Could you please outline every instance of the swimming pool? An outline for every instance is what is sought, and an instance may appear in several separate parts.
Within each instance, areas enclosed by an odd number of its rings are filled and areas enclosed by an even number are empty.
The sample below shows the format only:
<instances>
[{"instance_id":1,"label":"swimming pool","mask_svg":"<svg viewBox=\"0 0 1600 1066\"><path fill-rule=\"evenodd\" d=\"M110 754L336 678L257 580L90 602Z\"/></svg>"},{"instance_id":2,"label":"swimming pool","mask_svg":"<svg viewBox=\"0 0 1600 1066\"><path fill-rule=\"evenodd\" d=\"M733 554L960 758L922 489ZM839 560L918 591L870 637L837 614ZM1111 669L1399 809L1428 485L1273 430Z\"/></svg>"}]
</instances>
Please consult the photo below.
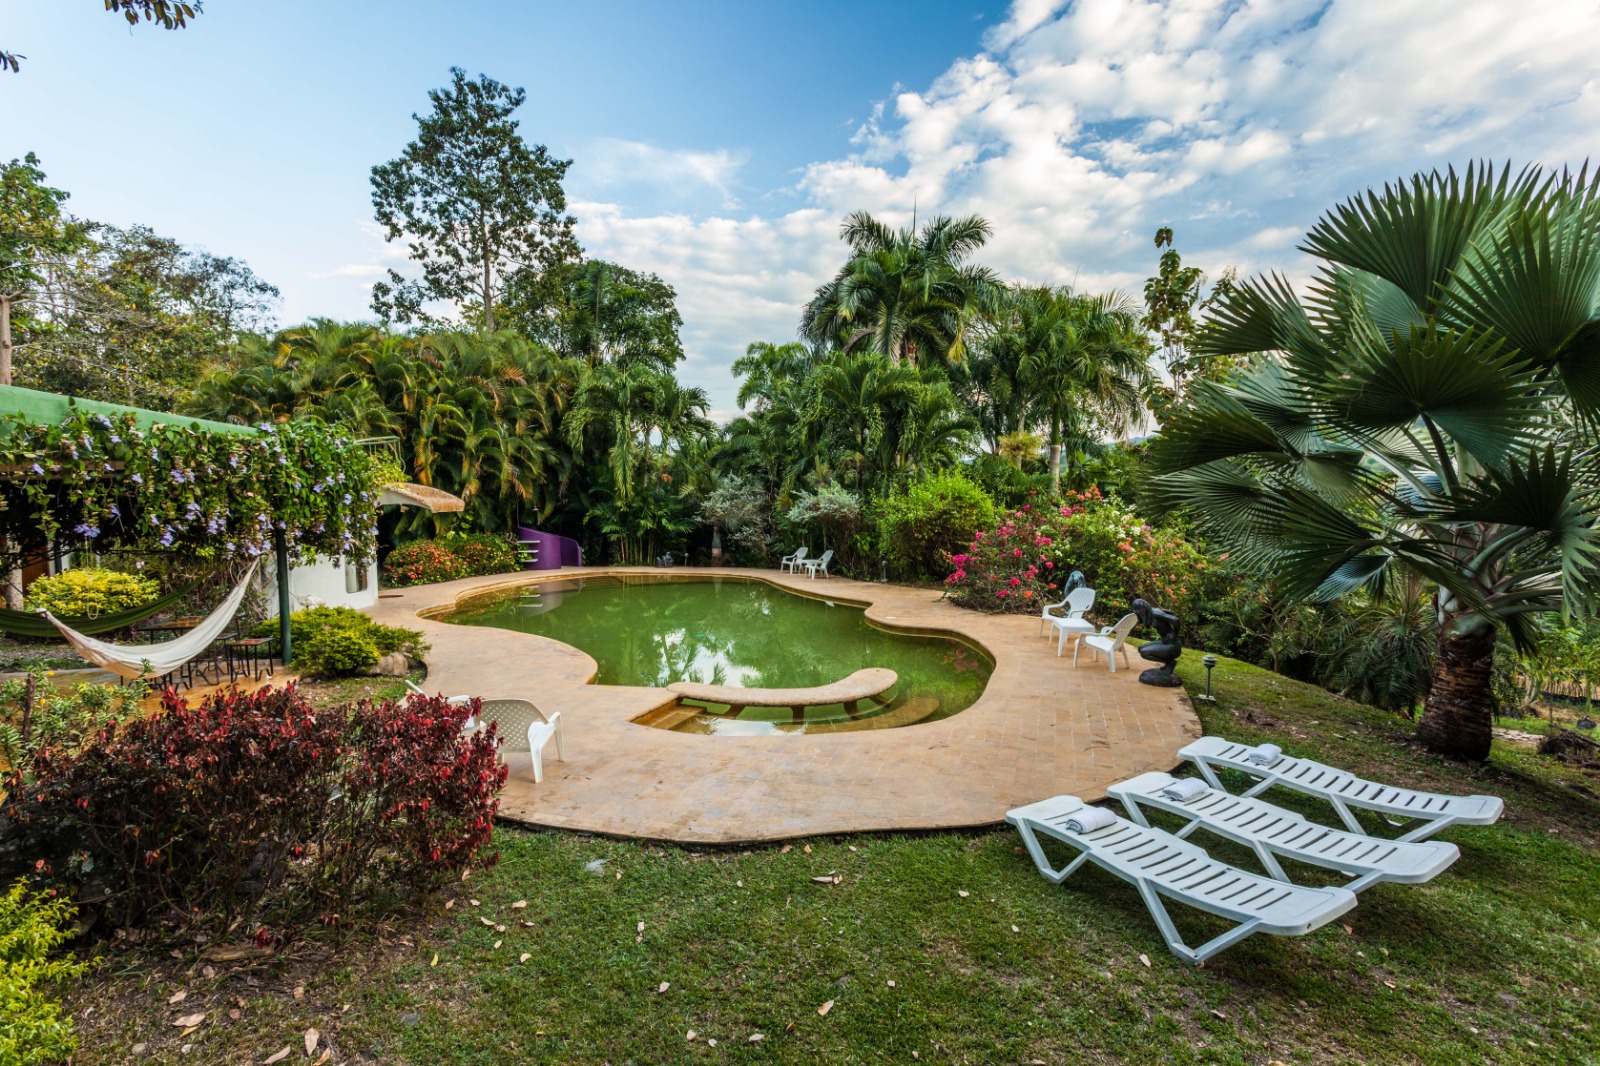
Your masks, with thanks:
<instances>
[{"instance_id":1,"label":"swimming pool","mask_svg":"<svg viewBox=\"0 0 1600 1066\"><path fill-rule=\"evenodd\" d=\"M897 727L948 717L970 706L982 694L993 664L973 645L951 638L888 632L869 624L861 607L793 594L761 581L734 578L628 574L545 581L470 599L441 620L455 624L488 626L542 635L583 650L597 662L599 684L661 687L676 681L764 688L817 686L832 683L861 668L888 667L900 676L886 704L863 708L853 717L840 705L809 708L800 722L785 708L747 708L736 717L720 713L726 707L686 705L638 718L641 724L687 732L726 734L814 733Z\"/></svg>"}]
</instances>

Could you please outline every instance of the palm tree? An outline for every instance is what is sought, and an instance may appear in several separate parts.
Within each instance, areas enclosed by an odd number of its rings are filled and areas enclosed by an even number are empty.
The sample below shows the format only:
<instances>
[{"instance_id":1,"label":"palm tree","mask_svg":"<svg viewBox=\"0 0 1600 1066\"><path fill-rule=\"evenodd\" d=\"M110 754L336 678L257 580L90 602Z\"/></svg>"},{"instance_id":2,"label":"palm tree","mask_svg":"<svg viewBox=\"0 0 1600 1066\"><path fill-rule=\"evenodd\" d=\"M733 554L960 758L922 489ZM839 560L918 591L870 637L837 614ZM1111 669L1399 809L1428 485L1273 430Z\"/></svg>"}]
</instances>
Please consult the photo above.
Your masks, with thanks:
<instances>
[{"instance_id":1,"label":"palm tree","mask_svg":"<svg viewBox=\"0 0 1600 1066\"><path fill-rule=\"evenodd\" d=\"M1063 447L1070 443L1076 456L1094 444L1099 435L1127 433L1143 410L1142 397L1151 377L1148 363L1151 347L1141 328L1139 315L1130 299L1115 293L1099 296L1080 295L1063 288L1024 288L1015 291L997 334L1020 353L1017 376L1032 408L1048 428L1052 494L1060 491Z\"/></svg>"},{"instance_id":2,"label":"palm tree","mask_svg":"<svg viewBox=\"0 0 1600 1066\"><path fill-rule=\"evenodd\" d=\"M1600 406L1600 178L1469 167L1463 176L1438 171L1352 199L1321 218L1304 247L1325 261L1302 301L1282 276L1254 280L1228 296L1202 348L1223 357L1266 352L1223 381L1197 383L1186 402L1170 411L1153 451L1156 503L1193 514L1206 536L1301 599L1328 599L1363 588L1380 589L1398 564L1430 581L1437 624L1436 658L1417 738L1436 752L1481 761L1491 749L1492 658L1501 627L1522 647L1531 642L1540 614L1590 615L1600 592L1600 471L1593 432Z\"/></svg>"},{"instance_id":3,"label":"palm tree","mask_svg":"<svg viewBox=\"0 0 1600 1066\"><path fill-rule=\"evenodd\" d=\"M888 356L897 363L961 361L976 319L996 307L1003 289L993 271L967 262L991 235L990 223L978 216L955 219L939 216L922 226L894 230L865 213L854 213L843 224L842 235L850 249L850 258L831 282L819 288L803 314L800 335L813 343L851 351L871 350Z\"/></svg>"}]
</instances>

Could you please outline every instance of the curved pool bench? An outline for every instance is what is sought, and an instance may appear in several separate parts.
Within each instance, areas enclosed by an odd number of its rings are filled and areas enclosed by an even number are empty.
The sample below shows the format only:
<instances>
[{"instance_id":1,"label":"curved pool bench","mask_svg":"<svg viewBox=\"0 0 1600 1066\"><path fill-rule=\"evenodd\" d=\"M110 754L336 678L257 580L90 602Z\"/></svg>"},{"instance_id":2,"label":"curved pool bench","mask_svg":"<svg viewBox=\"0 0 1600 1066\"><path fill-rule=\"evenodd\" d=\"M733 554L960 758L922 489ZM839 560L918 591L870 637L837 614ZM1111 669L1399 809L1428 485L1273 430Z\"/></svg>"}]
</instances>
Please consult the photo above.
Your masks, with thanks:
<instances>
[{"instance_id":1,"label":"curved pool bench","mask_svg":"<svg viewBox=\"0 0 1600 1066\"><path fill-rule=\"evenodd\" d=\"M857 715L860 701L880 696L898 683L899 678L895 671L884 668L868 668L857 671L838 681L827 685L804 688L751 688L683 682L671 682L665 687L683 699L728 706L728 715L736 715L746 707L788 707L793 711L795 721L800 721L808 707L842 704L849 715Z\"/></svg>"},{"instance_id":2,"label":"curved pool bench","mask_svg":"<svg viewBox=\"0 0 1600 1066\"><path fill-rule=\"evenodd\" d=\"M933 589L835 579L826 585L770 570L699 568L665 572L652 568L594 567L482 577L383 592L371 613L378 621L421 629L429 642L427 691L529 698L546 710L563 713L567 761L546 763L544 783L534 785L525 753L506 753L512 773L502 794L501 817L524 824L684 843L731 844L831 833L968 827L1001 823L1007 810L1064 792L1096 800L1117 780L1178 765L1177 750L1202 734L1184 690L1141 686L1135 672L1072 665L1054 656L1053 642L1038 636L1037 615L991 615L953 607ZM439 621L465 597L547 581L632 573L699 579L722 577L759 580L793 592L864 607L869 621L887 630L950 636L981 648L996 664L985 691L973 705L952 716L899 728L761 736L711 736L646 727L633 720L676 704L680 694L669 689L592 684L598 665L582 650L538 635Z\"/></svg>"}]
</instances>

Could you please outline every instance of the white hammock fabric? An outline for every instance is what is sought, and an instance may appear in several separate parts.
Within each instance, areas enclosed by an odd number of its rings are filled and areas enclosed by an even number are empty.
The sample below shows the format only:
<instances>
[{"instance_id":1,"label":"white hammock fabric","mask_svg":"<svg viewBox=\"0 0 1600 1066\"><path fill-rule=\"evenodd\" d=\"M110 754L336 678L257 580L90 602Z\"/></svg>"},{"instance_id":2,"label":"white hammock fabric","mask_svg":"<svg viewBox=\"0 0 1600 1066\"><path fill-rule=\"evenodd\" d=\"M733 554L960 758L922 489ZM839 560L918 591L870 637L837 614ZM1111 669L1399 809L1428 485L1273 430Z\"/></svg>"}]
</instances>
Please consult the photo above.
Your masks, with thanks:
<instances>
[{"instance_id":1,"label":"white hammock fabric","mask_svg":"<svg viewBox=\"0 0 1600 1066\"><path fill-rule=\"evenodd\" d=\"M239 607L259 564L257 559L224 601L198 625L178 638L163 643L123 646L103 642L76 632L46 611L38 612L59 630L80 655L113 673L130 680L146 677L161 677L179 668L203 652L230 623Z\"/></svg>"}]
</instances>

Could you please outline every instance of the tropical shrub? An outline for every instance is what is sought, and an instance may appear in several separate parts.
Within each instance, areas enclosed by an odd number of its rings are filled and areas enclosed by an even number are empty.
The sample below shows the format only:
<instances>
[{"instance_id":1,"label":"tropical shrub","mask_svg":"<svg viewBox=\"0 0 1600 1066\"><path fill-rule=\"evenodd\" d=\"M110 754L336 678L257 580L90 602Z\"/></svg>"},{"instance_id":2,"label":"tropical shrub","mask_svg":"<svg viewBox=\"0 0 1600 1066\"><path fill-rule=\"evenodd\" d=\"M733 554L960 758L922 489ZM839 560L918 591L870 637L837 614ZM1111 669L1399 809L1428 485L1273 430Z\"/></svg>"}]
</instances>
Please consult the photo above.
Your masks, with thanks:
<instances>
[{"instance_id":1,"label":"tropical shrub","mask_svg":"<svg viewBox=\"0 0 1600 1066\"><path fill-rule=\"evenodd\" d=\"M26 675L0 683L0 757L13 773L24 773L35 751L45 747L73 749L98 732L113 718L139 705L144 693L143 686L82 683L65 692L54 689L50 679L55 672L34 666Z\"/></svg>"},{"instance_id":2,"label":"tropical shrub","mask_svg":"<svg viewBox=\"0 0 1600 1066\"><path fill-rule=\"evenodd\" d=\"M159 583L151 577L95 567L72 568L57 575L39 578L28 587L26 606L31 611L47 610L61 618L96 617L140 607L155 600L160 592Z\"/></svg>"},{"instance_id":3,"label":"tropical shrub","mask_svg":"<svg viewBox=\"0 0 1600 1066\"><path fill-rule=\"evenodd\" d=\"M519 567L516 551L509 542L497 537L480 534L451 534L439 539L413 541L397 548L387 557L384 570L385 584L395 587L432 583L479 575L513 572Z\"/></svg>"},{"instance_id":4,"label":"tropical shrub","mask_svg":"<svg viewBox=\"0 0 1600 1066\"><path fill-rule=\"evenodd\" d=\"M378 663L382 655L376 642L364 632L353 628L325 627L319 629L303 643L296 642L294 646L294 663L312 675L322 677L346 676L362 672Z\"/></svg>"},{"instance_id":5,"label":"tropical shrub","mask_svg":"<svg viewBox=\"0 0 1600 1066\"><path fill-rule=\"evenodd\" d=\"M947 579L950 600L961 606L992 612L1033 612L1041 599L1060 600L1060 585L1073 570L1081 571L1097 593L1097 614L1110 618L1125 612L1134 598L1143 598L1193 624L1198 607L1207 602L1214 566L1195 545L1175 530L1152 527L1124 505L1102 498L1097 490L1068 495L1060 506L1039 508L1028 505L1002 516L993 529L977 533L966 551L952 556L953 571Z\"/></svg>"},{"instance_id":6,"label":"tropical shrub","mask_svg":"<svg viewBox=\"0 0 1600 1066\"><path fill-rule=\"evenodd\" d=\"M376 663L382 655L397 652L404 653L409 660L418 661L430 647L419 631L381 624L356 609L344 607L316 607L290 614L290 630L294 666L322 676L337 676L356 672ZM267 619L253 629L253 636L277 636L277 619ZM349 665L360 660L359 665Z\"/></svg>"},{"instance_id":7,"label":"tropical shrub","mask_svg":"<svg viewBox=\"0 0 1600 1066\"><path fill-rule=\"evenodd\" d=\"M21 880L0 897L0 1064L7 1066L42 1066L69 1060L78 1045L70 1018L41 986L78 978L88 971L90 964L64 959L50 959L51 951L68 939L67 927L74 911L64 899L29 893Z\"/></svg>"},{"instance_id":8,"label":"tropical shrub","mask_svg":"<svg viewBox=\"0 0 1600 1066\"><path fill-rule=\"evenodd\" d=\"M728 541L736 548L759 562L767 560L768 540L772 533L771 502L767 494L753 478L729 474L721 479L714 490L703 500L700 520L726 532Z\"/></svg>"},{"instance_id":9,"label":"tropical shrub","mask_svg":"<svg viewBox=\"0 0 1600 1066\"><path fill-rule=\"evenodd\" d=\"M915 484L883 501L878 512L879 536L891 563L918 576L938 577L950 573L950 556L972 542L974 533L993 527L995 515L994 503L984 490L959 473L945 473Z\"/></svg>"},{"instance_id":10,"label":"tropical shrub","mask_svg":"<svg viewBox=\"0 0 1600 1066\"><path fill-rule=\"evenodd\" d=\"M464 737L460 726L476 708L423 697L315 710L293 686L250 693L219 692L192 706L169 690L158 713L108 725L94 741L77 752L42 751L35 759L36 785L11 799L11 816L44 855L39 866L52 871L63 852L71 852L56 873L110 900L106 918L119 927L171 918L216 935L239 928L264 945L284 940L314 921L331 928L347 925L360 907L408 899L458 879L465 868L496 859L487 849L506 769L498 763L494 730Z\"/></svg>"}]
</instances>

